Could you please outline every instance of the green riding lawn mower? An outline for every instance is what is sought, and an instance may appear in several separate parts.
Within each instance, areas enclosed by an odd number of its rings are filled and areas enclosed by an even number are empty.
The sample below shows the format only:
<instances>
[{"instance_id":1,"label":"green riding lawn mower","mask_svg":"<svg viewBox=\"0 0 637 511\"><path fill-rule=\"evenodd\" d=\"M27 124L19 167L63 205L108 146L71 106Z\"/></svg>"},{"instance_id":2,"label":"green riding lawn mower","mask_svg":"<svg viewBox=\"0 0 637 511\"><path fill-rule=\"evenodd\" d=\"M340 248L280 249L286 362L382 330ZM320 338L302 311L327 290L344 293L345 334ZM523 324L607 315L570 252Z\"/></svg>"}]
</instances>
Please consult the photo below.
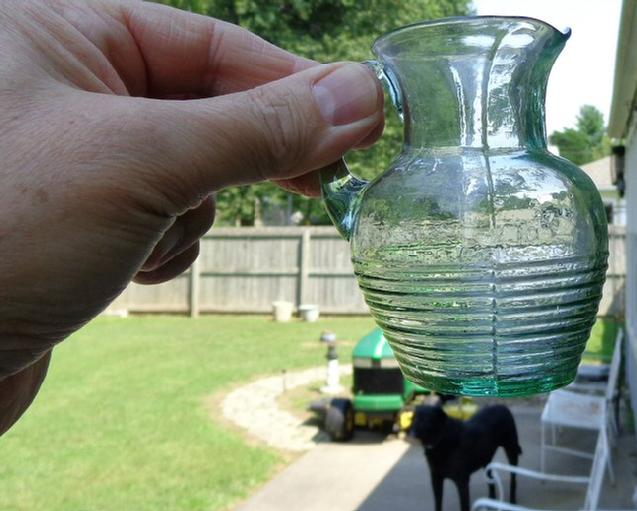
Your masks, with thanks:
<instances>
[{"instance_id":1,"label":"green riding lawn mower","mask_svg":"<svg viewBox=\"0 0 637 511\"><path fill-rule=\"evenodd\" d=\"M414 407L424 402L434 402L439 398L430 391L411 382L403 377L392 349L380 329L376 328L357 343L352 354L353 375L352 384L352 397L335 397L312 402L309 408L323 419L324 429L334 441L347 441L351 439L356 428L366 428L379 429L387 433L406 431L411 425ZM454 398L444 403L445 412L449 415L461 419L470 418L477 410L477 405L468 398ZM443 400L447 400L452 396L445 396Z\"/></svg>"}]
</instances>

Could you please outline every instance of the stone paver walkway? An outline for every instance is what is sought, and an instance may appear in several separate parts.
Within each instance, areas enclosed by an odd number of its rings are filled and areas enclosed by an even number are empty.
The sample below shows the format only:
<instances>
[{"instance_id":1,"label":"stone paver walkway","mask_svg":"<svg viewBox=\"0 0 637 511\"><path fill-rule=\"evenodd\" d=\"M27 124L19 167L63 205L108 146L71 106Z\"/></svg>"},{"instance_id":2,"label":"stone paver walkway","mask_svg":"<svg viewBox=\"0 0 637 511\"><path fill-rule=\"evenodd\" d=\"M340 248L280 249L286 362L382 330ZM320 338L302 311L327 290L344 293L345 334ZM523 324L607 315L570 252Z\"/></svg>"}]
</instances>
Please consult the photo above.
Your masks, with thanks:
<instances>
[{"instance_id":1,"label":"stone paver walkway","mask_svg":"<svg viewBox=\"0 0 637 511\"><path fill-rule=\"evenodd\" d=\"M314 425L305 424L302 420L288 412L279 408L277 402L278 397L285 391L317 381L325 378L325 367L318 367L310 369L263 378L238 388L228 394L223 400L221 406L224 417L244 429L249 434L276 448L295 451L305 451L315 446L322 438L318 428ZM341 375L351 374L352 369L350 365L344 365L340 367Z\"/></svg>"}]
</instances>

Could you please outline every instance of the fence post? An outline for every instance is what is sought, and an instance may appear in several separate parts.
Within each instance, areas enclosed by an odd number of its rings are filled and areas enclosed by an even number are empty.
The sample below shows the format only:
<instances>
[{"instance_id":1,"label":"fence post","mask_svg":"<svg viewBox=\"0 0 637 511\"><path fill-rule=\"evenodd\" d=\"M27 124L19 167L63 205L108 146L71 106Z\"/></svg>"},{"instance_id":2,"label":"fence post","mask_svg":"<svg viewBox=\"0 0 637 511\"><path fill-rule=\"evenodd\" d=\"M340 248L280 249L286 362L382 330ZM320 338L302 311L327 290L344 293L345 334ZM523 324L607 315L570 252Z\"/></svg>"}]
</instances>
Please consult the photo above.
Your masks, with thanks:
<instances>
[{"instance_id":1,"label":"fence post","mask_svg":"<svg viewBox=\"0 0 637 511\"><path fill-rule=\"evenodd\" d=\"M193 263L190 270L189 295L189 311L191 319L199 317L200 275L200 270L199 257Z\"/></svg>"},{"instance_id":2,"label":"fence post","mask_svg":"<svg viewBox=\"0 0 637 511\"><path fill-rule=\"evenodd\" d=\"M298 302L299 306L305 303L309 279L309 268L310 246L311 237L310 230L306 228L303 231L300 244L299 271Z\"/></svg>"}]
</instances>

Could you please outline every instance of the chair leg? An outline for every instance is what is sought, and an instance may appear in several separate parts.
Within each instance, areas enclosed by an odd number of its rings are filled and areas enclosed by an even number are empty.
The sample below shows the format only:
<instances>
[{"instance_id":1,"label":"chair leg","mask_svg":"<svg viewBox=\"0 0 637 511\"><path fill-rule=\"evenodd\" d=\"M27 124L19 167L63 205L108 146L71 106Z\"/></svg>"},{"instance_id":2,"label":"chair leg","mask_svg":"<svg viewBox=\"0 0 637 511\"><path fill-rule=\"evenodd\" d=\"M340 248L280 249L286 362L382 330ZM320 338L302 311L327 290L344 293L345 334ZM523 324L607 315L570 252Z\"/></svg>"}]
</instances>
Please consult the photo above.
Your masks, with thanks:
<instances>
[{"instance_id":1,"label":"chair leg","mask_svg":"<svg viewBox=\"0 0 637 511\"><path fill-rule=\"evenodd\" d=\"M619 436L620 432L620 420L621 398L621 387L615 397L613 404L613 417L616 435Z\"/></svg>"},{"instance_id":2,"label":"chair leg","mask_svg":"<svg viewBox=\"0 0 637 511\"><path fill-rule=\"evenodd\" d=\"M617 418L613 413L609 413L606 417L605 421L606 423L608 437L609 443L609 447L616 447L619 436L619 428Z\"/></svg>"},{"instance_id":3,"label":"chair leg","mask_svg":"<svg viewBox=\"0 0 637 511\"><path fill-rule=\"evenodd\" d=\"M614 470L612 464L611 450L609 445L607 460L607 468L611 485L615 486L615 477Z\"/></svg>"},{"instance_id":4,"label":"chair leg","mask_svg":"<svg viewBox=\"0 0 637 511\"><path fill-rule=\"evenodd\" d=\"M545 474L545 425L543 421L541 421L541 443L540 462L541 472Z\"/></svg>"},{"instance_id":5,"label":"chair leg","mask_svg":"<svg viewBox=\"0 0 637 511\"><path fill-rule=\"evenodd\" d=\"M556 437L557 433L557 428L555 424L551 424L552 443L552 445L556 445L557 443Z\"/></svg>"},{"instance_id":6,"label":"chair leg","mask_svg":"<svg viewBox=\"0 0 637 511\"><path fill-rule=\"evenodd\" d=\"M613 412L611 419L611 438L613 445L617 445L617 440L619 436L619 425L618 416L614 413Z\"/></svg>"},{"instance_id":7,"label":"chair leg","mask_svg":"<svg viewBox=\"0 0 637 511\"><path fill-rule=\"evenodd\" d=\"M617 442L617 436L618 438L615 422L612 416L608 422L608 427L607 431L608 431L609 448L611 447L615 447Z\"/></svg>"}]
</instances>

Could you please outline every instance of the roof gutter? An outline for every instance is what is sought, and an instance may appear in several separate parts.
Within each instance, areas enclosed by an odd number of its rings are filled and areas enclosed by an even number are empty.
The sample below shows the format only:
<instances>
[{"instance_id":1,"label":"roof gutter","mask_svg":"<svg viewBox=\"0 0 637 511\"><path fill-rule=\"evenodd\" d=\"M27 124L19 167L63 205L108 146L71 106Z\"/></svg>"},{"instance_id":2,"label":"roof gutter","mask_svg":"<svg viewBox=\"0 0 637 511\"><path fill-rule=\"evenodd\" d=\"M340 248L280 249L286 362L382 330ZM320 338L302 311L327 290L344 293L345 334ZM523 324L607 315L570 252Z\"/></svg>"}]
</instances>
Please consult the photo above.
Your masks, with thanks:
<instances>
[{"instance_id":1,"label":"roof gutter","mask_svg":"<svg viewBox=\"0 0 637 511\"><path fill-rule=\"evenodd\" d=\"M627 135L635 106L635 94L637 90L637 0L623 0L616 59L613 94L608 130L610 138L623 138Z\"/></svg>"}]
</instances>

